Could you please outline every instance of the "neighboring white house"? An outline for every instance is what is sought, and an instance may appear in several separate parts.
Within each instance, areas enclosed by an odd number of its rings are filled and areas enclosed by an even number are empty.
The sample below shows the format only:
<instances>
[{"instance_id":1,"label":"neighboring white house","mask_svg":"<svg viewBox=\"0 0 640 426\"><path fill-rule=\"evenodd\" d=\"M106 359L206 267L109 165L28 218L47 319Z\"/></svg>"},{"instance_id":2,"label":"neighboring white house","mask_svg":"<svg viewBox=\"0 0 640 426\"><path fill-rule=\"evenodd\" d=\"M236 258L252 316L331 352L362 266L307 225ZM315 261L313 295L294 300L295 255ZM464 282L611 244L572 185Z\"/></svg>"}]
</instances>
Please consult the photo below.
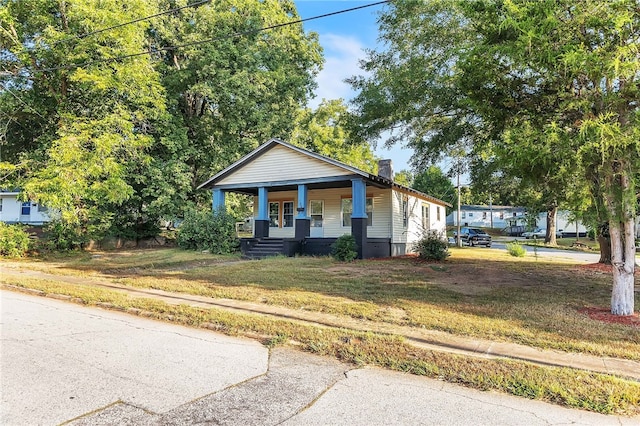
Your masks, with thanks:
<instances>
[{"instance_id":1,"label":"neighboring white house","mask_svg":"<svg viewBox=\"0 0 640 426\"><path fill-rule=\"evenodd\" d=\"M42 225L50 221L49 213L47 208L35 202L29 201L24 202L18 199L19 191L0 191L0 221L10 224L20 223L30 225Z\"/></svg>"},{"instance_id":2,"label":"neighboring white house","mask_svg":"<svg viewBox=\"0 0 640 426\"><path fill-rule=\"evenodd\" d=\"M460 226L480 227L502 229L512 226L526 226L526 209L521 207L503 206L473 205L461 205L460 212ZM446 222L448 226L457 226L458 213L455 208L447 217Z\"/></svg>"},{"instance_id":3,"label":"neighboring white house","mask_svg":"<svg viewBox=\"0 0 640 426\"><path fill-rule=\"evenodd\" d=\"M529 223L526 209L522 207L500 206L472 205L461 205L461 217L460 222L461 226L481 227L503 229L510 227L523 227L522 231L532 227L537 228L546 229L547 212L543 212L539 213L535 220L535 223ZM577 231L581 236L587 233L586 227L579 221L577 222L570 220L570 212L563 210L559 210L556 216L556 231L562 230L566 235L575 236ZM457 210L455 210L447 216L447 226L457 226Z\"/></svg>"},{"instance_id":4,"label":"neighboring white house","mask_svg":"<svg viewBox=\"0 0 640 426\"><path fill-rule=\"evenodd\" d=\"M395 256L409 253L425 230L433 230L445 235L445 209L450 204L426 194L393 182L390 162L384 163L387 167L380 167L381 175L374 175L329 158L276 139L272 139L214 176L199 187L212 189L214 210L223 207L226 191L254 195L254 238L242 240L243 253L257 257L270 251L292 255L296 253L311 254L328 254L332 243L341 235L350 234L355 237L360 258Z\"/></svg>"},{"instance_id":5,"label":"neighboring white house","mask_svg":"<svg viewBox=\"0 0 640 426\"><path fill-rule=\"evenodd\" d=\"M556 232L562 231L564 236L576 236L576 232L581 236L586 236L588 231L581 221L574 221L570 220L570 212L565 210L559 210L556 215ZM546 212L542 212L537 216L535 226L546 231L547 225L547 216Z\"/></svg>"}]
</instances>

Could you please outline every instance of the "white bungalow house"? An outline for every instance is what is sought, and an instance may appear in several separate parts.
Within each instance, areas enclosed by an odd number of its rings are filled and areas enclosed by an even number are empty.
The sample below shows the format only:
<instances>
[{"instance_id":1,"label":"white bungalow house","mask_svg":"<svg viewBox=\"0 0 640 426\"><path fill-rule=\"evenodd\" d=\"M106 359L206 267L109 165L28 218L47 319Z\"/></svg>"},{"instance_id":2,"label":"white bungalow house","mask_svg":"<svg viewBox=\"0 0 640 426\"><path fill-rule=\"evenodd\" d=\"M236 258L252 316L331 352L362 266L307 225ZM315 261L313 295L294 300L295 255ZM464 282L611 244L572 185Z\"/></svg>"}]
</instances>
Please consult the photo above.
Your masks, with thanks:
<instances>
[{"instance_id":1,"label":"white bungalow house","mask_svg":"<svg viewBox=\"0 0 640 426\"><path fill-rule=\"evenodd\" d=\"M0 191L0 221L10 224L19 223L29 225L42 225L50 221L49 210L44 206L32 201L22 201L18 199L19 191Z\"/></svg>"},{"instance_id":2,"label":"white bungalow house","mask_svg":"<svg viewBox=\"0 0 640 426\"><path fill-rule=\"evenodd\" d=\"M209 179L198 187L212 189L214 210L224 207L226 192L233 192L254 195L254 215L253 238L244 238L241 245L244 255L257 258L270 253L281 253L291 256L297 253L315 255L329 253L331 245L338 237L351 233L357 241L359 258L383 257L401 255L411 252L413 243L420 238L425 230L434 230L445 234L445 208L447 203L423 193L393 182L390 160L383 160L380 175L374 175L332 159L276 139L272 139Z\"/></svg>"}]
</instances>

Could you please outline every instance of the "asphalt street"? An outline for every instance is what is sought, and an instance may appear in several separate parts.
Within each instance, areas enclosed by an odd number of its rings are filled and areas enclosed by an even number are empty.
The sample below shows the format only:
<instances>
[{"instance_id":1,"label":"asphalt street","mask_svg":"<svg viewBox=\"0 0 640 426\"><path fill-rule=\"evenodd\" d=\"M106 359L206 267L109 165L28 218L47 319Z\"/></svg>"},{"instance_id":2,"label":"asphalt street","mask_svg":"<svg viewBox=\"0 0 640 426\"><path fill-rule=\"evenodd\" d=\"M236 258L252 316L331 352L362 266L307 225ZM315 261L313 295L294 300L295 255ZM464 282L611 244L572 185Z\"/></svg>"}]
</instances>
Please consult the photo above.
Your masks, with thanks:
<instances>
[{"instance_id":1,"label":"asphalt street","mask_svg":"<svg viewBox=\"0 0 640 426\"><path fill-rule=\"evenodd\" d=\"M255 341L150 320L138 317L15 292L0 291L1 322L0 379L1 402L0 425L53 425L62 423L76 425L180 425L199 424L254 425L394 425L423 424L446 425L552 425L569 424L594 425L639 425L640 419L602 415L496 393L477 391L431 379L372 368L360 368L287 348L267 349Z\"/></svg>"},{"instance_id":2,"label":"asphalt street","mask_svg":"<svg viewBox=\"0 0 640 426\"><path fill-rule=\"evenodd\" d=\"M538 256L542 258L547 257L557 259L563 259L585 263L597 263L600 257L599 252L578 251L558 249L551 248L542 246L536 247L528 245L521 245L527 252L527 256ZM490 250L506 250L506 242L497 240L492 243ZM484 247L477 247L478 249L482 249Z\"/></svg>"}]
</instances>

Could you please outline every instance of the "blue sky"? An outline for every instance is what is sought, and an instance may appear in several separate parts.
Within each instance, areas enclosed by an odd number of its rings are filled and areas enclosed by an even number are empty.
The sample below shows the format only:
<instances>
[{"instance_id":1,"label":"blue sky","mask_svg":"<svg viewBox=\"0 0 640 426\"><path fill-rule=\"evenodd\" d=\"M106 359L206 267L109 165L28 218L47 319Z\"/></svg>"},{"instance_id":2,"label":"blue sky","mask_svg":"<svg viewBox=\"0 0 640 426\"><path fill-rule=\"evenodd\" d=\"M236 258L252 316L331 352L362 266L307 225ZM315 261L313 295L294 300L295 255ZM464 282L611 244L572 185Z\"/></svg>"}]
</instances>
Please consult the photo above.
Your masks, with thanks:
<instances>
[{"instance_id":1,"label":"blue sky","mask_svg":"<svg viewBox=\"0 0 640 426\"><path fill-rule=\"evenodd\" d=\"M383 10L386 5L380 5L342 14L310 21L304 23L305 30L318 33L320 43L324 50L325 62L324 68L317 78L318 88L316 92L316 98L310 103L311 108L317 106L323 98L330 99L342 98L347 102L355 95L349 85L342 81L350 76L362 74L357 62L365 57L364 49L371 49L376 47L378 36L377 16L379 11ZM348 0L339 1L327 0L294 0L301 18L307 18L346 9L365 5L377 2L374 0L362 0L358 1ZM397 145L390 150L383 148L381 140L375 152L378 157L392 159L395 172L409 168L409 163L412 151Z\"/></svg>"}]
</instances>

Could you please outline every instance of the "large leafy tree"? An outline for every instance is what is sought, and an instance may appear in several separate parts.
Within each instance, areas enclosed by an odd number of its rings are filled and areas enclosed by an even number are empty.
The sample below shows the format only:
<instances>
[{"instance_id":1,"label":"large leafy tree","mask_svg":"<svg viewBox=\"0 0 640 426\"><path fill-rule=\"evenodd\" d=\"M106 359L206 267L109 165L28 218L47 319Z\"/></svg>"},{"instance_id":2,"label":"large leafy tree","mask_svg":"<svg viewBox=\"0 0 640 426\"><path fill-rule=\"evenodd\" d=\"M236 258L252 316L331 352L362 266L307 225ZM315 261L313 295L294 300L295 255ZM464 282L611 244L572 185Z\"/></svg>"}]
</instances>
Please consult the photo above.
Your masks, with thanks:
<instances>
[{"instance_id":1,"label":"large leafy tree","mask_svg":"<svg viewBox=\"0 0 640 426\"><path fill-rule=\"evenodd\" d=\"M449 203L454 206L457 205L457 194L456 189L448 176L444 174L442 170L437 166L430 166L425 170L415 175L411 186L415 189L433 196Z\"/></svg>"},{"instance_id":2,"label":"large leafy tree","mask_svg":"<svg viewBox=\"0 0 640 426\"><path fill-rule=\"evenodd\" d=\"M324 100L314 111L309 108L299 109L295 121L295 127L289 139L292 143L323 155L372 173L376 173L377 167L377 159L374 155L370 145L364 141L357 142L350 140L349 135L346 129L351 116L341 100Z\"/></svg>"},{"instance_id":3,"label":"large leafy tree","mask_svg":"<svg viewBox=\"0 0 640 426\"><path fill-rule=\"evenodd\" d=\"M636 212L635 179L640 163L640 114L638 102L640 71L638 48L640 37L640 16L635 0L604 2L590 0L492 1L425 1L394 1L380 19L382 38L387 42L385 51L372 53L363 66L372 76L351 80L360 93L356 101L362 121L361 133L375 135L392 128L402 129L394 137L405 137L422 157L434 156L445 147L464 141L477 158L508 153L507 145L522 146L529 152L549 152L538 165L540 180L566 181L562 177L578 172L583 180L599 190L593 192L609 224L613 269L612 313L619 315L633 314L635 254L633 232ZM533 129L534 139L524 139L522 129ZM516 168L524 171L524 163L515 161ZM565 162L562 156L572 156L571 161ZM510 160L504 157L499 160L508 165ZM555 183L548 188L554 192Z\"/></svg>"},{"instance_id":4,"label":"large leafy tree","mask_svg":"<svg viewBox=\"0 0 640 426\"><path fill-rule=\"evenodd\" d=\"M295 127L292 118L311 92L322 58L316 35L305 33L299 24L265 30L261 29L293 20L298 16L292 1L225 0L189 6L187 0L121 1L71 0L36 0L27 2L5 1L0 4L0 166L1 186L23 187L26 195L62 212L63 219L95 237L106 231L136 236L150 232L160 216L170 219L180 216L193 203L208 203L206 194L194 191L201 182L270 137L284 137ZM176 11L152 19L127 23L169 8Z\"/></svg>"},{"instance_id":5,"label":"large leafy tree","mask_svg":"<svg viewBox=\"0 0 640 426\"><path fill-rule=\"evenodd\" d=\"M195 8L187 8L163 18L154 30L154 47L164 49L161 63L158 67L168 96L168 105L177 125L184 129L184 137L166 139L153 154L160 161L179 164L180 168L173 176L178 180L175 184L190 201L198 201L197 186L212 175L272 137L285 138L293 130L295 113L306 101L315 86L314 78L323 61L316 34L304 32L301 23L263 31L261 29L295 20L299 16L292 1L268 0L220 0ZM186 5L188 0L162 0L163 8L174 8ZM202 40L211 40L206 43L198 43Z\"/></svg>"},{"instance_id":6,"label":"large leafy tree","mask_svg":"<svg viewBox=\"0 0 640 426\"><path fill-rule=\"evenodd\" d=\"M138 52L145 43L146 22L123 26L108 33L98 33L84 37L87 33L157 11L153 2L137 1L128 2L125 8L119 1L64 1L40 0L31 2L4 2L0 13L2 66L1 110L5 124L6 149L2 160L21 166L12 177L18 176L27 196L60 211L62 220L86 232L97 234L109 227L113 213L109 206L119 206L133 194L133 188L126 178L130 164L144 161L146 148L153 143L152 129L165 110L163 90L157 74L146 57L133 58L125 63L110 60L116 56Z\"/></svg>"}]
</instances>

